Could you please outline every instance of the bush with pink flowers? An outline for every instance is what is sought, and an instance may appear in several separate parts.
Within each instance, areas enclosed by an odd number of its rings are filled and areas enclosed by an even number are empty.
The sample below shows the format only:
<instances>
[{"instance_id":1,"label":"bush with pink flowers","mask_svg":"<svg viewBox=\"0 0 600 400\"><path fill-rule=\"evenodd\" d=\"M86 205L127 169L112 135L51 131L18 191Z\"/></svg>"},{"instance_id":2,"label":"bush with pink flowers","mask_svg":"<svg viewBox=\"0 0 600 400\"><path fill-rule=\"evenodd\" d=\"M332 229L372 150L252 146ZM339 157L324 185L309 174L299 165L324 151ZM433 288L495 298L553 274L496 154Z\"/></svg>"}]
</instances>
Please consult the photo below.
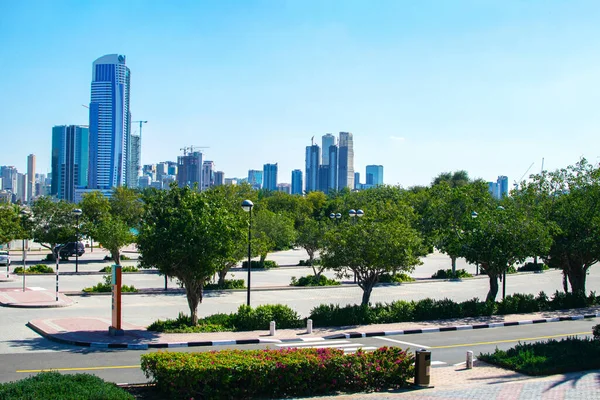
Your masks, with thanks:
<instances>
[{"instance_id":1,"label":"bush with pink flowers","mask_svg":"<svg viewBox=\"0 0 600 400\"><path fill-rule=\"evenodd\" d=\"M353 354L345 354L342 350L330 348L321 349L303 348L252 350L229 350L193 353L161 352L142 355L141 360L142 369L146 376L152 379L163 396L173 399L207 398L275 398L305 396L341 392L374 391L398 388L408 386L408 381L414 374L414 355L399 348L383 347L373 352L365 352L360 350Z\"/></svg>"}]
</instances>

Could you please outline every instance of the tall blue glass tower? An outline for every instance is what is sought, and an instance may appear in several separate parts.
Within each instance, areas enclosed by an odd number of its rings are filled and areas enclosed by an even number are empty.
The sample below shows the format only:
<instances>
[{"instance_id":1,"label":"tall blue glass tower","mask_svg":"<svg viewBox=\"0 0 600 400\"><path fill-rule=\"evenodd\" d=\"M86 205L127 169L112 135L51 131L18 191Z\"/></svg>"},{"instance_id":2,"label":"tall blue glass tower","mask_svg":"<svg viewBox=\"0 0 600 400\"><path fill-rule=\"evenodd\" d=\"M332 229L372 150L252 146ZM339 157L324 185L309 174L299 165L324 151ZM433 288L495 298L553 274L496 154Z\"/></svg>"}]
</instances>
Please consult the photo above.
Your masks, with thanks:
<instances>
[{"instance_id":1,"label":"tall blue glass tower","mask_svg":"<svg viewBox=\"0 0 600 400\"><path fill-rule=\"evenodd\" d=\"M130 129L130 70L126 66L125 56L116 54L109 54L94 60L91 88L91 94L89 122L90 144L89 171L88 188L93 189L107 189L128 184L127 179L129 168L131 146Z\"/></svg>"}]
</instances>

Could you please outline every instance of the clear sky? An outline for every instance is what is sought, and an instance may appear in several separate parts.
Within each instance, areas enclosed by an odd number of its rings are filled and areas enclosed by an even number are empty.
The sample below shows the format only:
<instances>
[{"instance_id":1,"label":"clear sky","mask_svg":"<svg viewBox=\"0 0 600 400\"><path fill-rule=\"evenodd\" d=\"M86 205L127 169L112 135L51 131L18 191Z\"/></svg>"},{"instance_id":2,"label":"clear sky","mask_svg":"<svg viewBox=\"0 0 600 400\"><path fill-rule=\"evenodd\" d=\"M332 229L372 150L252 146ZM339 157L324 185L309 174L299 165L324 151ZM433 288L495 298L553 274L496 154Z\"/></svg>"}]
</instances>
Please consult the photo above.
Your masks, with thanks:
<instances>
[{"instance_id":1,"label":"clear sky","mask_svg":"<svg viewBox=\"0 0 600 400\"><path fill-rule=\"evenodd\" d=\"M428 184L439 172L466 169L471 176L494 181L498 175L507 175L511 183L535 163L530 172L539 172L544 157L546 170L574 164L582 155L595 163L600 161L600 1L514 0L389 0L266 0L158 1L146 0L60 1L0 1L0 165L13 165L25 173L27 154L37 155L39 172L50 172L51 126L65 124L88 124L88 111L80 105L89 103L92 62L103 54L125 54L131 73L131 108L134 120L148 120L143 132L142 164L175 160L185 145L209 146L204 155L229 177L246 177L248 169L262 169L263 163L279 163L279 182L290 182L291 169L304 169L305 146L329 132L348 131L354 133L355 167L364 182L366 164L384 164L384 183L401 185Z\"/></svg>"}]
</instances>

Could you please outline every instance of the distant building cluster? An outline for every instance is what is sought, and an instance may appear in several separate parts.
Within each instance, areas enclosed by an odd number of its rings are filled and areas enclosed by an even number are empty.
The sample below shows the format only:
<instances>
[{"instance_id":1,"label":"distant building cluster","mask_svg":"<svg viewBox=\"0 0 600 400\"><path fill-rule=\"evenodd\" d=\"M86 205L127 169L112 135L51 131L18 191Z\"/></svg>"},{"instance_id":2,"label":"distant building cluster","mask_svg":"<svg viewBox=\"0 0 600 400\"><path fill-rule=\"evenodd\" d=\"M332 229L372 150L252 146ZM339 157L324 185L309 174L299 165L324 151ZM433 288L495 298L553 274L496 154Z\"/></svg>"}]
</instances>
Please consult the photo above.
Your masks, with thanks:
<instances>
[{"instance_id":1,"label":"distant building cluster","mask_svg":"<svg viewBox=\"0 0 600 400\"><path fill-rule=\"evenodd\" d=\"M495 182L488 182L488 189L494 198L499 199L503 197L508 196L508 176L498 176L497 181Z\"/></svg>"}]
</instances>

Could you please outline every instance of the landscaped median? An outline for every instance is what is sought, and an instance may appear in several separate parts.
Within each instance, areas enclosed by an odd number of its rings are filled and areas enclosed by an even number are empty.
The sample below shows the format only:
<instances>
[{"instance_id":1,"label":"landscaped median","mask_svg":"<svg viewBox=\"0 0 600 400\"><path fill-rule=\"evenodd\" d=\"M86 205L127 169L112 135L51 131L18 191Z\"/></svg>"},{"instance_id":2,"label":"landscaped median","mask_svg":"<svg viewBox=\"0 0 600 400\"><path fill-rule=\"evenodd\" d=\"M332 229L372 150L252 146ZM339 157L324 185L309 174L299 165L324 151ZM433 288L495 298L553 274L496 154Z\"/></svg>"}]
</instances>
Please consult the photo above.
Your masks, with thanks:
<instances>
[{"instance_id":1,"label":"landscaped median","mask_svg":"<svg viewBox=\"0 0 600 400\"><path fill-rule=\"evenodd\" d=\"M271 350L229 350L198 353L161 352L142 355L141 367L144 373L156 384L156 388L164 398L179 399L202 398L280 398L294 396L306 396L348 392L373 391L406 387L414 374L414 355L399 348L383 347L373 352L366 353L360 350L353 354L344 354L343 350L330 348L318 349L311 348Z\"/></svg>"}]
</instances>

